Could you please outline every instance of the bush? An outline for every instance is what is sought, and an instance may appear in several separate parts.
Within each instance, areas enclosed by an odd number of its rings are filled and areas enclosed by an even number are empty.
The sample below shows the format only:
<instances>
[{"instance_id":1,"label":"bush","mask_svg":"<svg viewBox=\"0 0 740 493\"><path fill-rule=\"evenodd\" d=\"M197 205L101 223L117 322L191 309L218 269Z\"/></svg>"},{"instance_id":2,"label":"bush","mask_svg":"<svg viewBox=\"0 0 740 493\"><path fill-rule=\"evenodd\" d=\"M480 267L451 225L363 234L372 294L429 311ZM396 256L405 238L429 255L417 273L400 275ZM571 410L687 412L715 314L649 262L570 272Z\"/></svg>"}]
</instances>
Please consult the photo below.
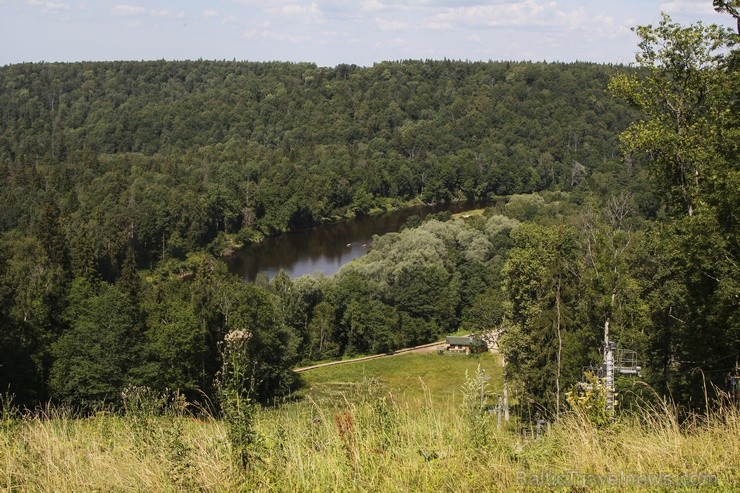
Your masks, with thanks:
<instances>
[{"instance_id":1,"label":"bush","mask_svg":"<svg viewBox=\"0 0 740 493\"><path fill-rule=\"evenodd\" d=\"M571 390L566 393L566 400L575 413L586 418L593 426L600 428L610 425L613 417L607 409L607 389L604 382L599 378L591 373L586 373L586 384L580 383L576 384ZM615 399L614 406L617 407L616 394Z\"/></svg>"}]
</instances>

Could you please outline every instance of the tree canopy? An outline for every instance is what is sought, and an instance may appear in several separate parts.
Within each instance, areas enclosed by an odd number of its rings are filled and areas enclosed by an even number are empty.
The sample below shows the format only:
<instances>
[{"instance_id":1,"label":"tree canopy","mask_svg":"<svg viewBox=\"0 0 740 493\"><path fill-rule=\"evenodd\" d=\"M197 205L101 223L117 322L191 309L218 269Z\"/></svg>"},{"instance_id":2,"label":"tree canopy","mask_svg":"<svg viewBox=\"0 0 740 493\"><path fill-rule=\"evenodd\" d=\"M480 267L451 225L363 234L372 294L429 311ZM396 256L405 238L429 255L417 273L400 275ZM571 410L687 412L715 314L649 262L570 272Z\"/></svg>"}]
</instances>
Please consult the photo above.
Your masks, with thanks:
<instances>
[{"instance_id":1,"label":"tree canopy","mask_svg":"<svg viewBox=\"0 0 740 493\"><path fill-rule=\"evenodd\" d=\"M348 355L382 352L431 341L456 330L496 333L508 364L508 378L521 403L556 414L564 407L564 390L581 378L581 369L596 362L605 325L619 342L643 355L646 381L690 406L702 405L703 377L718 385L740 353L738 246L738 92L737 35L712 25L679 26L664 16L659 25L636 28L641 40L637 68L578 63L411 61L325 68L309 64L226 62L118 62L12 65L0 69L0 385L28 405L53 399L92 409L101 401L116 402L127 384L177 389L191 399L210 398L221 363L219 349L227 333L245 334L250 390L255 399L268 404L295 387L295 364ZM403 230L375 238L370 252L329 277L290 278L283 273L248 284L230 273L219 257L232 247L278 233L344 217L355 217L417 201L426 203L502 197L481 214L464 219L445 214L409 221ZM718 8L733 13L734 2L718 2Z\"/></svg>"}]
</instances>

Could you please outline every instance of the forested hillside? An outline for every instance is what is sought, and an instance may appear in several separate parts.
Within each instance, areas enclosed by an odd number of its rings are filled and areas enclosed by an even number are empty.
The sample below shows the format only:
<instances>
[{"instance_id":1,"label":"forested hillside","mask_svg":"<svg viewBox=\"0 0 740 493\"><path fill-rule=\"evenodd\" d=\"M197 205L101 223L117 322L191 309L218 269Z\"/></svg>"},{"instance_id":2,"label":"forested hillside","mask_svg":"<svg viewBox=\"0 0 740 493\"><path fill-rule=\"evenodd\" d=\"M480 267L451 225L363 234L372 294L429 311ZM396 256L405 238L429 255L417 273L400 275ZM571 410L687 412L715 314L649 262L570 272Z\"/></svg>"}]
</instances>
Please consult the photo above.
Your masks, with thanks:
<instances>
[{"instance_id":1,"label":"forested hillside","mask_svg":"<svg viewBox=\"0 0 740 493\"><path fill-rule=\"evenodd\" d=\"M717 76L686 82L711 98L685 99L696 115L679 132L695 139L686 145L664 121L672 88L648 86L673 77L661 63L648 60L641 70L590 64L427 61L323 68L308 64L220 62L129 62L17 65L0 68L0 337L0 385L26 404L53 399L93 409L102 401L115 404L128 384L182 390L190 400L212 397L225 333L240 333L249 357L248 395L266 403L296 383L291 367L299 362L396 349L461 329L500 332L512 386L523 400L555 414L565 405L561 394L580 377L581 368L596 360L604 324L611 323L615 337L641 353L650 383L692 405L701 393L701 371L718 383L738 347L736 283L736 145L727 140L738 123L728 116L735 73L722 62L696 68ZM490 198L509 195L508 200L467 221L443 215L375 240L372 252L330 277L276 278L251 285L230 274L218 258L226 247L296 228L411 203ZM690 165L707 162L697 186L686 186ZM708 50L701 39L690 49ZM680 181L672 167L678 154ZM674 68L693 75L694 66Z\"/></svg>"},{"instance_id":2,"label":"forested hillside","mask_svg":"<svg viewBox=\"0 0 740 493\"><path fill-rule=\"evenodd\" d=\"M32 231L46 200L60 209L70 239L88 230L97 254L106 265L103 273L108 280L115 278L127 245L131 242L140 263L207 245L221 233L239 233L242 240L321 222L333 217L363 214L391 199L401 202L417 197L426 202L528 192L554 187L570 189L610 158L618 156L616 137L634 115L606 93L606 84L617 68L587 64L439 62L382 63L370 68L340 66L332 69L306 64L218 62L135 62L13 65L0 69L0 154L2 177L0 227Z\"/></svg>"}]
</instances>

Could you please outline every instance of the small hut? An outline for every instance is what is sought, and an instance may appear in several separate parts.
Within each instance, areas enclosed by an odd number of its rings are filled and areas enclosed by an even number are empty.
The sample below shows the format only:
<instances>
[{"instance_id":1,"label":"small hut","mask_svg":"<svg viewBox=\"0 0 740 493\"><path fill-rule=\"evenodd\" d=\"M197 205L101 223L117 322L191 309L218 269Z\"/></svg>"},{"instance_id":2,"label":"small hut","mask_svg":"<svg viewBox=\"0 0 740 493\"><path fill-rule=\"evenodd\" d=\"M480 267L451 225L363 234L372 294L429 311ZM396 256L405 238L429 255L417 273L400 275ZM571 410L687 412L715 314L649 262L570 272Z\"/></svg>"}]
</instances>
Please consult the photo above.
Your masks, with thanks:
<instances>
[{"instance_id":1,"label":"small hut","mask_svg":"<svg viewBox=\"0 0 740 493\"><path fill-rule=\"evenodd\" d=\"M446 336L446 342L447 346L446 350L450 352L467 354L484 352L487 350L487 346L485 342L479 338L471 336Z\"/></svg>"}]
</instances>

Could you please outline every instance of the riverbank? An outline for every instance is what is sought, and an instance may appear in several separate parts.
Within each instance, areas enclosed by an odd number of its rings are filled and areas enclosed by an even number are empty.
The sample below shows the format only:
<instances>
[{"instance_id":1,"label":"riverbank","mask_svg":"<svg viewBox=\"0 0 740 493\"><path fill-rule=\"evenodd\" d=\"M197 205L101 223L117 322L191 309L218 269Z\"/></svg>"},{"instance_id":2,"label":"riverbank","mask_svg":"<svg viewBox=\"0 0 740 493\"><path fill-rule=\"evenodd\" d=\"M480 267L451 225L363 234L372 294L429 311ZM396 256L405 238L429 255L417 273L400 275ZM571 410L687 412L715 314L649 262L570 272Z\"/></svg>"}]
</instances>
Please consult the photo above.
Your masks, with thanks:
<instances>
[{"instance_id":1,"label":"riverbank","mask_svg":"<svg viewBox=\"0 0 740 493\"><path fill-rule=\"evenodd\" d=\"M248 281L254 281L258 273L265 271L270 278L282 269L292 277L317 273L331 275L346 263L366 253L371 247L373 236L399 231L410 221L414 224L421 222L427 215L444 212L452 214L470 211L481 215L487 206L506 200L506 196L483 202L470 202L460 201L428 205L417 199L399 204L395 201L389 200L385 207L373 209L369 214L345 218L309 228L302 228L271 236L253 232L255 240L248 243L228 245L221 257L227 264L231 272L241 275Z\"/></svg>"},{"instance_id":2,"label":"riverbank","mask_svg":"<svg viewBox=\"0 0 740 493\"><path fill-rule=\"evenodd\" d=\"M348 210L345 215L335 215L323 218L309 226L293 229L274 229L268 230L247 228L235 233L225 233L213 242L221 242L225 243L219 256L227 260L239 250L250 245L260 244L267 239L287 234L345 221L351 221L366 217L371 217L418 207L436 207L446 202L430 203L423 202L418 196L413 199L405 201L391 198L383 198L376 200L382 204L375 204L366 214L358 215ZM459 203L463 201L459 198L447 203ZM208 248L213 250L213 246Z\"/></svg>"}]
</instances>

